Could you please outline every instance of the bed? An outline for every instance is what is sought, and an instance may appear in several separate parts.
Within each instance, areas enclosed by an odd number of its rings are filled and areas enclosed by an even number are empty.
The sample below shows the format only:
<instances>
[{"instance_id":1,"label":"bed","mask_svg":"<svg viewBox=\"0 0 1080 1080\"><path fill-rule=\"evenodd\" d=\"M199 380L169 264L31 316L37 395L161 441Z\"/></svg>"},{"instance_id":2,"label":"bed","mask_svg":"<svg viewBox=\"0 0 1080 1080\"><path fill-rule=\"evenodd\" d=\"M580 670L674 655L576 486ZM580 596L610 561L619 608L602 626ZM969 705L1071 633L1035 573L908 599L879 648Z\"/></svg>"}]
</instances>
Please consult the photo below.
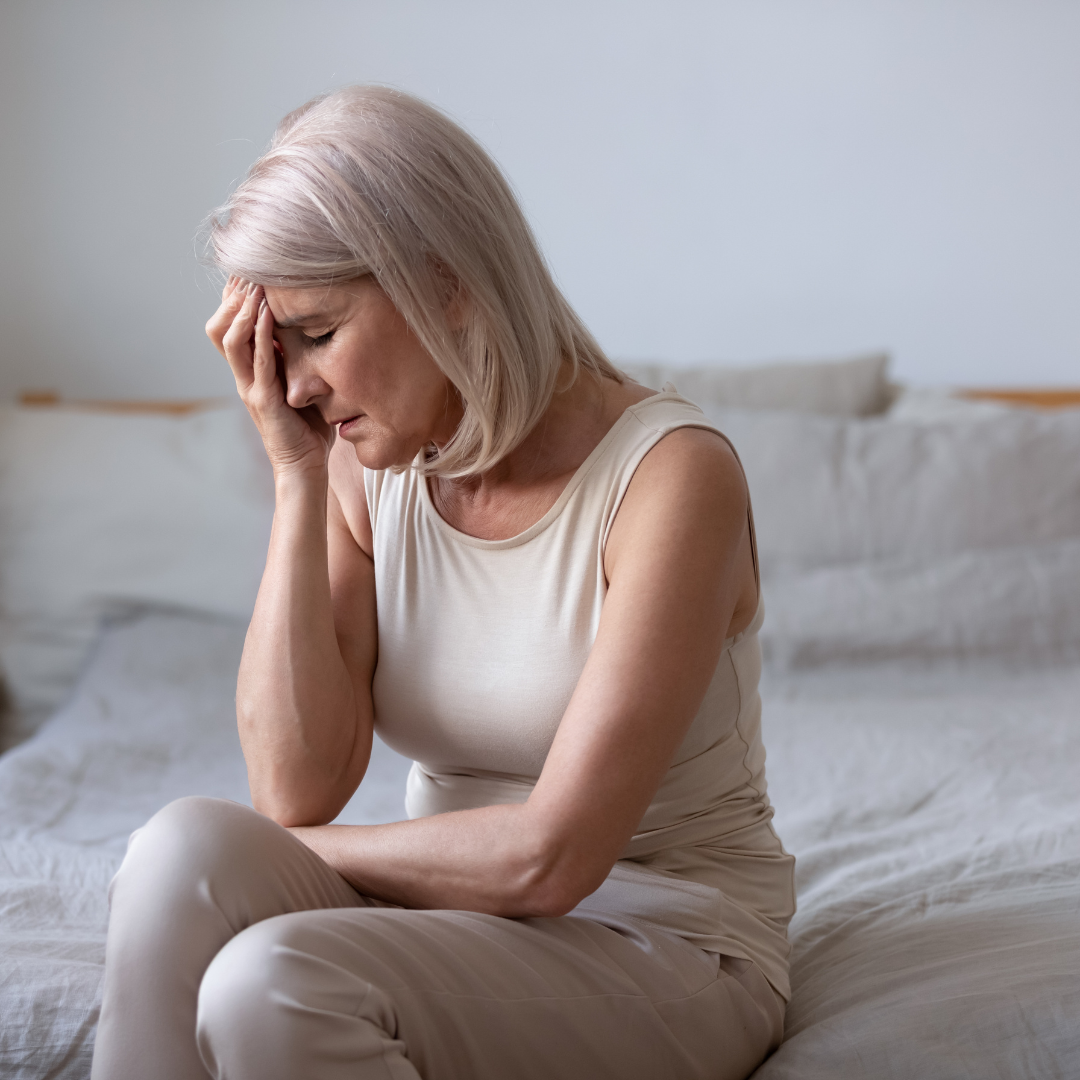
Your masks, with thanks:
<instances>
[{"instance_id":1,"label":"bed","mask_svg":"<svg viewBox=\"0 0 1080 1080\"><path fill-rule=\"evenodd\" d=\"M797 858L798 913L791 924L793 993L784 1042L756 1079L1080 1077L1080 508L1080 410L1034 411L943 395L906 394L882 413L884 367L857 369L865 385L831 415L804 390L789 400L739 400L739 386L699 383L695 394L740 447L756 499L767 614L764 730L778 831ZM0 418L0 449L37 447L32 474L0 473L0 654L26 738L0 759L0 1076L30 1080L88 1076L102 969L108 885L130 832L167 801L185 793L249 798L231 706L236 669L256 576L246 566L268 529L269 494L246 420L231 409L130 417L73 409L63 429L84 449L79 460L56 446L55 426L44 412L12 409ZM378 743L371 770L341 820L373 823L402 817L405 761ZM52 507L35 494L45 481L58 494Z\"/></svg>"}]
</instances>

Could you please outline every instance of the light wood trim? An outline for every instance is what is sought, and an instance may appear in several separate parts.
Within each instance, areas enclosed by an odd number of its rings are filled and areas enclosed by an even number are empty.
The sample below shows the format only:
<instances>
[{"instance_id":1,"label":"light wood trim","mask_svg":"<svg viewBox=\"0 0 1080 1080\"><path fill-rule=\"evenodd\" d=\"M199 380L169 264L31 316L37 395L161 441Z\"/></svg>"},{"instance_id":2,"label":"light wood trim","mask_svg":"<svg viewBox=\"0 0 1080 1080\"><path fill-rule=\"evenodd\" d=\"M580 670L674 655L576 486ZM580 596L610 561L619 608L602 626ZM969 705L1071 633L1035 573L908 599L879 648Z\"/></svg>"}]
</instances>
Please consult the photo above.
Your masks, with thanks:
<instances>
[{"instance_id":1,"label":"light wood trim","mask_svg":"<svg viewBox=\"0 0 1080 1080\"><path fill-rule=\"evenodd\" d=\"M1080 407L1080 387L1072 388L1041 388L1037 389L991 388L965 388L957 391L957 396L971 400L994 401L1017 406L1040 409L1055 409Z\"/></svg>"},{"instance_id":2,"label":"light wood trim","mask_svg":"<svg viewBox=\"0 0 1080 1080\"><path fill-rule=\"evenodd\" d=\"M44 408L57 407L131 415L147 414L177 416L183 416L222 406L229 399L221 398L147 400L130 400L126 399L104 400L62 399L56 391L25 391L19 395L19 404L25 407Z\"/></svg>"},{"instance_id":3,"label":"light wood trim","mask_svg":"<svg viewBox=\"0 0 1080 1080\"><path fill-rule=\"evenodd\" d=\"M149 414L182 416L222 406L228 399L218 398L147 400L131 400L123 399L105 400L63 399L55 390L23 391L19 396L20 405L30 407L63 407L123 414ZM1011 388L962 388L955 391L956 396L970 400L994 401L1016 406L1040 409L1080 408L1080 387L1027 389Z\"/></svg>"}]
</instances>

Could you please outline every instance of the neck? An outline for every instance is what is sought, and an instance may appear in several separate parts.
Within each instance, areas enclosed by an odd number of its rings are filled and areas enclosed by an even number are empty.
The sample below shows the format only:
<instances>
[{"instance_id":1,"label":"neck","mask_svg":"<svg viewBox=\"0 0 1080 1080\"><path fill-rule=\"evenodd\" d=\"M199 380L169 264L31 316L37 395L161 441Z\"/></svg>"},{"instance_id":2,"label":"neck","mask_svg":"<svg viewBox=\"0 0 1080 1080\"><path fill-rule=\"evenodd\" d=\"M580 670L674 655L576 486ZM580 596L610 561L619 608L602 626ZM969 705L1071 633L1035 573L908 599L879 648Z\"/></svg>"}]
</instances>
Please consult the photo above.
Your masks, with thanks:
<instances>
[{"instance_id":1,"label":"neck","mask_svg":"<svg viewBox=\"0 0 1080 1080\"><path fill-rule=\"evenodd\" d=\"M652 392L633 383L623 384L582 371L568 388L556 392L540 420L513 451L488 470L475 476L454 479L434 478L429 488L440 515L461 531L485 539L500 539L518 534L541 517L552 506L567 483L629 405L650 396ZM565 387L570 372L566 371L559 383Z\"/></svg>"},{"instance_id":2,"label":"neck","mask_svg":"<svg viewBox=\"0 0 1080 1080\"><path fill-rule=\"evenodd\" d=\"M606 404L611 395L611 389L619 386L610 379L598 379L589 372L581 371L571 385L565 387L570 374L565 364L557 384L567 388L555 392L545 412L517 447L493 466L480 474L447 482L456 489L475 492L505 488L528 487L575 471L603 435L595 437L599 428L606 432L611 423L605 424Z\"/></svg>"}]
</instances>

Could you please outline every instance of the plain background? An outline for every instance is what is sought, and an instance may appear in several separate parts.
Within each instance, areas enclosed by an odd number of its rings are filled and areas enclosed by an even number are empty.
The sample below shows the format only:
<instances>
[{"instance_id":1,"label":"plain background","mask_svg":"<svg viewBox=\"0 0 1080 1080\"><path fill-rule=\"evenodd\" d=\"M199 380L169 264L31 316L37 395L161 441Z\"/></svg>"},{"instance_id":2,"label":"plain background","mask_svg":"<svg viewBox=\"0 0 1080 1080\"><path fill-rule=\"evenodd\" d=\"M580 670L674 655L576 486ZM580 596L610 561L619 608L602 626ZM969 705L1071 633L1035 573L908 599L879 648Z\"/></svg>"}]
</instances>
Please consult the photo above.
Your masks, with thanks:
<instances>
[{"instance_id":1,"label":"plain background","mask_svg":"<svg viewBox=\"0 0 1080 1080\"><path fill-rule=\"evenodd\" d=\"M32 387L91 397L200 396L230 392L231 379L201 331L216 302L214 288L196 262L194 239L200 224L266 144L277 118L317 92L350 82L384 82L427 97L468 127L494 155L513 181L564 291L614 358L745 363L891 349L899 378L922 384L1080 384L1080 3L1070 0L742 0L738 2L563 0L173 1L3 0L0 7L0 399Z\"/></svg>"}]
</instances>

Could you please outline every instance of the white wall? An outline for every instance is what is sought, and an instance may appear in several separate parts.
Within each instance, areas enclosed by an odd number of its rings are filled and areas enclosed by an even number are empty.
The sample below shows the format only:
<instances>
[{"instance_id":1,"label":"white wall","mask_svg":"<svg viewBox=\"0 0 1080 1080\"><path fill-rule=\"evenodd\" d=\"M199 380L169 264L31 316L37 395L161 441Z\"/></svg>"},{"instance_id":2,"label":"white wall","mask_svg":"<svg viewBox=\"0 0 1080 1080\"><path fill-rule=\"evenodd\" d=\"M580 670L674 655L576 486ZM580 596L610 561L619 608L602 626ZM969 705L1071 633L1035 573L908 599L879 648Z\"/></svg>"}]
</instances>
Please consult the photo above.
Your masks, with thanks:
<instances>
[{"instance_id":1,"label":"white wall","mask_svg":"<svg viewBox=\"0 0 1080 1080\"><path fill-rule=\"evenodd\" d=\"M890 347L901 377L931 383L1080 383L1080 4L1067 0L745 0L737 2L453 0L173 1L6 0L0 7L0 228L0 397L28 387L54 387L69 395L155 396L223 393L230 380L200 329L215 301L192 253L196 227L264 145L278 116L316 92L351 81L387 81L435 101L477 134L509 172L565 291L614 357L742 361Z\"/></svg>"}]
</instances>

